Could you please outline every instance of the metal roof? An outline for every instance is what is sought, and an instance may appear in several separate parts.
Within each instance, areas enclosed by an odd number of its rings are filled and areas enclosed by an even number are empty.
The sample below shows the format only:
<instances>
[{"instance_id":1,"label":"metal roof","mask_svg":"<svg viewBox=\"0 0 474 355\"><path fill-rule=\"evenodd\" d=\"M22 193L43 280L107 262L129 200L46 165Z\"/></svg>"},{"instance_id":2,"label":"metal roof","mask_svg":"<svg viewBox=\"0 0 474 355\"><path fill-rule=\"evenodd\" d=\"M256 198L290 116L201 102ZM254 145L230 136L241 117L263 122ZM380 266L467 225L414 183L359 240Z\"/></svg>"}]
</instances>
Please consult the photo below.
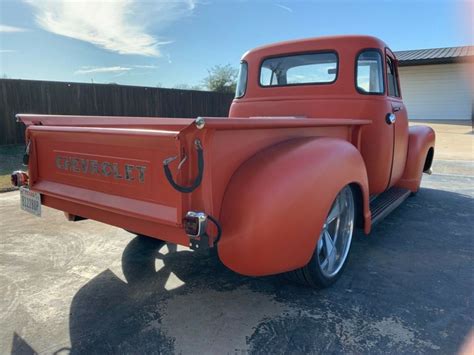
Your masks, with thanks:
<instances>
[{"instance_id":1,"label":"metal roof","mask_svg":"<svg viewBox=\"0 0 474 355\"><path fill-rule=\"evenodd\" d=\"M463 61L473 61L474 57L474 46L461 46L459 47L450 47L442 48L424 49L414 50L398 51L394 52L398 60L400 66L420 65L427 64L441 64L458 62Z\"/></svg>"}]
</instances>

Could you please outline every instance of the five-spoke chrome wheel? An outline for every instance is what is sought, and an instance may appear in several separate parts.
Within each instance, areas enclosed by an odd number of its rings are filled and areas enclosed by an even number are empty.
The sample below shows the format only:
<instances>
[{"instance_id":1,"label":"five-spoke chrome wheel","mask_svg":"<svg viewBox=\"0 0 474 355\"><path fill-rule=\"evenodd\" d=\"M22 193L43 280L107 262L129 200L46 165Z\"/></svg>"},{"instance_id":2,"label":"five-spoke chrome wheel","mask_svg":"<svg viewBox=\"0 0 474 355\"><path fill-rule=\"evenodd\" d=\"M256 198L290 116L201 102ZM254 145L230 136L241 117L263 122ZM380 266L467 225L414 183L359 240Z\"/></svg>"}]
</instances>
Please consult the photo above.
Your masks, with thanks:
<instances>
[{"instance_id":1,"label":"five-spoke chrome wheel","mask_svg":"<svg viewBox=\"0 0 474 355\"><path fill-rule=\"evenodd\" d=\"M354 224L354 200L352 190L349 186L345 186L337 196L333 204L322 229L317 247L317 259L321 272L325 277L330 278L338 274L344 264L350 249L352 239Z\"/></svg>"},{"instance_id":2,"label":"five-spoke chrome wheel","mask_svg":"<svg viewBox=\"0 0 474 355\"><path fill-rule=\"evenodd\" d=\"M305 266L287 273L285 275L292 280L311 287L322 288L327 287L336 281L342 273L347 260L351 245L356 213L355 197L358 192L357 187L347 185L338 193L330 209L319 235L319 238L311 259ZM313 236L316 239L318 235Z\"/></svg>"}]
</instances>

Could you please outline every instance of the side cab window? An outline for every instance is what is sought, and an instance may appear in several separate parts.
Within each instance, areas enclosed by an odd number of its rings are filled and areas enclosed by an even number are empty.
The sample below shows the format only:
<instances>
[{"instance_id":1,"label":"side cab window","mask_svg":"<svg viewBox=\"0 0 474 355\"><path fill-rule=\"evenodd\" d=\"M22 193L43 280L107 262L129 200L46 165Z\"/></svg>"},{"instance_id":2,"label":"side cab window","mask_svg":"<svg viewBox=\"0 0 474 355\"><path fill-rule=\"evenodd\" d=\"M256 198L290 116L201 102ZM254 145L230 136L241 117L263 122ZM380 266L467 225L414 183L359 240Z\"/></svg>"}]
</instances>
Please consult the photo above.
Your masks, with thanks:
<instances>
[{"instance_id":1,"label":"side cab window","mask_svg":"<svg viewBox=\"0 0 474 355\"><path fill-rule=\"evenodd\" d=\"M386 74L387 82L388 96L396 97L400 97L400 91L398 73L395 61L393 57L387 51L386 58Z\"/></svg>"},{"instance_id":2,"label":"side cab window","mask_svg":"<svg viewBox=\"0 0 474 355\"><path fill-rule=\"evenodd\" d=\"M236 86L235 98L240 98L244 96L246 92L247 87L248 73L248 66L247 62L243 61L242 60L239 70L238 74L238 78Z\"/></svg>"},{"instance_id":3,"label":"side cab window","mask_svg":"<svg viewBox=\"0 0 474 355\"><path fill-rule=\"evenodd\" d=\"M364 94L372 94L381 95L384 93L383 64L382 53L377 49L366 49L358 54L356 61L356 88L359 93Z\"/></svg>"}]
</instances>

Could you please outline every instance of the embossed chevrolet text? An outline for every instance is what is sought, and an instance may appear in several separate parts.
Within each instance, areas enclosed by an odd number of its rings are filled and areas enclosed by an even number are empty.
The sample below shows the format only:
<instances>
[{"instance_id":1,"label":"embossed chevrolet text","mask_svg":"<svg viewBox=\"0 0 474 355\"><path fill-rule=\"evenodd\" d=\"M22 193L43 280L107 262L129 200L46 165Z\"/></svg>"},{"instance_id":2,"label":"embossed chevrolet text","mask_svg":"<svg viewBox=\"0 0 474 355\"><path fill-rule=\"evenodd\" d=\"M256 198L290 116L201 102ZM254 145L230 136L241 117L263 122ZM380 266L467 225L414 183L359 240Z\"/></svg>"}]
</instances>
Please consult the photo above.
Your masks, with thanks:
<instances>
[{"instance_id":1,"label":"embossed chevrolet text","mask_svg":"<svg viewBox=\"0 0 474 355\"><path fill-rule=\"evenodd\" d=\"M144 183L145 177L146 166L130 164L120 164L115 162L101 161L93 159L88 159L66 156L56 156L55 163L57 169L70 172L91 175L97 175L105 177L109 177L110 176L117 180L121 180L132 181L137 180L141 183Z\"/></svg>"}]
</instances>

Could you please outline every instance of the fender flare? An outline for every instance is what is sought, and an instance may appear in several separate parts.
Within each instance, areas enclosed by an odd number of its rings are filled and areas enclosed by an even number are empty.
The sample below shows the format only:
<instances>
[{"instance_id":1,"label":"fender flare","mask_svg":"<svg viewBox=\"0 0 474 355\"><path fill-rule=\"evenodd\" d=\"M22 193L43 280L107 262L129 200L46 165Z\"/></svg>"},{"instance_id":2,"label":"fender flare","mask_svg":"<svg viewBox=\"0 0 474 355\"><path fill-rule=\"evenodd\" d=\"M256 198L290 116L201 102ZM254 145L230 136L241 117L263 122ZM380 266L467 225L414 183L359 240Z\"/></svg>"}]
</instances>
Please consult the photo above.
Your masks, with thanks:
<instances>
[{"instance_id":1,"label":"fender flare","mask_svg":"<svg viewBox=\"0 0 474 355\"><path fill-rule=\"evenodd\" d=\"M409 129L409 134L408 149L405 169L401 179L396 184L397 187L406 188L413 192L417 192L419 189L423 172L432 166L428 166L425 170L425 163L430 149L432 149L434 155L435 137L435 132L431 127L425 126L411 126Z\"/></svg>"},{"instance_id":2,"label":"fender flare","mask_svg":"<svg viewBox=\"0 0 474 355\"><path fill-rule=\"evenodd\" d=\"M345 185L354 184L359 188L362 199L365 232L370 232L370 220L368 182L365 164L358 150L350 143L340 139L324 137L309 137L292 139L267 148L259 152L240 166L232 177L225 192L220 215L223 233L218 246L219 259L229 268L238 273L251 276L260 276L280 273L296 269L307 264L312 255L325 219L336 196Z\"/></svg>"}]
</instances>

